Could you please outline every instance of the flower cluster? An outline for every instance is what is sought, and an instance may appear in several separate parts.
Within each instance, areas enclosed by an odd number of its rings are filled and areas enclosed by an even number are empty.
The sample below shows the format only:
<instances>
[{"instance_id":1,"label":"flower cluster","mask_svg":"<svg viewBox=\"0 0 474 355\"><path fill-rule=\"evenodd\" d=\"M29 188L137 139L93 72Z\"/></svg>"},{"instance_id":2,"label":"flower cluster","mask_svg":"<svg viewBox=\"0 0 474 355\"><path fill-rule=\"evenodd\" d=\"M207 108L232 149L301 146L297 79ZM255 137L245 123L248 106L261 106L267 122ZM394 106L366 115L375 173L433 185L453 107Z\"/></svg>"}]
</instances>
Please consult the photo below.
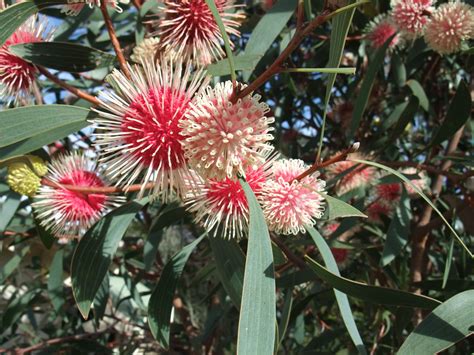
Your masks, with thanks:
<instances>
[{"instance_id":1,"label":"flower cluster","mask_svg":"<svg viewBox=\"0 0 474 355\"><path fill-rule=\"evenodd\" d=\"M369 25L366 30L366 37L372 47L379 48L390 38L392 38L388 48L392 49L402 45L408 40L423 36L429 47L440 54L451 54L461 50L463 42L474 38L474 7L457 0L444 3L435 9L433 0L392 0L390 12L376 17Z\"/></svg>"}]
</instances>

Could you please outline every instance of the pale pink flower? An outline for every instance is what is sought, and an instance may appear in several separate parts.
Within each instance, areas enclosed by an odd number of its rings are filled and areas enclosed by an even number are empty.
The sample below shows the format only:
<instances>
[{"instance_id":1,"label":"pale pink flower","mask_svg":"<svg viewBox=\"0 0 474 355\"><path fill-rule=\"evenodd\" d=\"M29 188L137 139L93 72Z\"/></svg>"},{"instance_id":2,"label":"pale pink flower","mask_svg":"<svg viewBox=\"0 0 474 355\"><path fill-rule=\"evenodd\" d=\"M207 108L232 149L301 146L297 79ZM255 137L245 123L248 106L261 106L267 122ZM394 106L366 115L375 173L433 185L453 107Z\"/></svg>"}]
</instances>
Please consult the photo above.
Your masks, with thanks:
<instances>
[{"instance_id":1,"label":"pale pink flower","mask_svg":"<svg viewBox=\"0 0 474 355\"><path fill-rule=\"evenodd\" d=\"M428 188L428 178L424 172L423 171L419 171L414 167L410 167L402 170L401 171L402 174L407 175L418 175L419 179L410 179L410 182L417 188L422 192L427 190ZM405 188L407 192L410 197L415 197L419 196L418 193L410 184L404 183Z\"/></svg>"},{"instance_id":2,"label":"pale pink flower","mask_svg":"<svg viewBox=\"0 0 474 355\"><path fill-rule=\"evenodd\" d=\"M325 187L325 182L317 178L317 173L306 177L300 181L295 181L295 178L308 169L302 160L292 159L274 162L272 170L272 178L266 181L263 185L262 192L259 198L269 229L277 233L287 235L291 234L296 235L300 232L304 233L306 226L313 226L316 222L316 220L322 217L324 210L324 198L322 194Z\"/></svg>"},{"instance_id":3,"label":"pale pink flower","mask_svg":"<svg viewBox=\"0 0 474 355\"><path fill-rule=\"evenodd\" d=\"M67 15L71 16L75 16L79 14L86 4L90 7L96 6L100 6L102 0L68 0L68 5L64 5L61 11ZM118 4L120 3L124 4L128 4L130 0L104 0L107 4L107 5L112 7L118 11L116 12L122 12L122 10Z\"/></svg>"},{"instance_id":4,"label":"pale pink flower","mask_svg":"<svg viewBox=\"0 0 474 355\"><path fill-rule=\"evenodd\" d=\"M186 114L186 118L181 121L180 126L185 140L184 149L190 165L204 178L212 178L220 180L226 177L233 179L239 174L244 175L249 168L254 168L263 164L267 153L273 149L268 143L274 137L269 133L274 129L268 126L274 122L274 117L267 116L269 109L268 105L260 101L261 97L257 95L249 95L232 103L230 99L233 92L232 82L228 81L216 85L214 89L209 87L192 102L190 110Z\"/></svg>"},{"instance_id":5,"label":"pale pink flower","mask_svg":"<svg viewBox=\"0 0 474 355\"><path fill-rule=\"evenodd\" d=\"M21 58L13 54L10 50L10 46L20 44L47 41L51 40L52 34L48 29L47 22L34 16L29 19L12 34L0 48L0 97L8 102L14 101L16 104L20 99L29 101L30 96L38 70L35 66L27 62Z\"/></svg>"},{"instance_id":6,"label":"pale pink flower","mask_svg":"<svg viewBox=\"0 0 474 355\"><path fill-rule=\"evenodd\" d=\"M97 111L101 117L93 121L98 124L97 143L102 151L100 160L106 167L106 174L119 186L127 187L140 179L142 186L138 196L143 196L148 183L154 183L153 188L148 190L148 194L154 197L160 195L165 202L175 189L178 196L182 196L184 180L189 173L182 146L184 140L180 123L189 107L193 95L206 82L202 71L195 72L191 79L191 65L183 66L182 61L161 57L157 64L153 61L142 62L142 66L129 66L131 79L127 78L121 71L115 70L107 78L113 89L101 93L99 97L101 109Z\"/></svg>"},{"instance_id":7,"label":"pale pink flower","mask_svg":"<svg viewBox=\"0 0 474 355\"><path fill-rule=\"evenodd\" d=\"M388 48L391 49L401 45L402 41L401 36L397 34L398 30L392 19L386 14L382 14L377 16L370 22L365 31L366 33L366 37L372 47L376 49L382 47L385 42L391 37L395 35L391 41Z\"/></svg>"},{"instance_id":8,"label":"pale pink flower","mask_svg":"<svg viewBox=\"0 0 474 355\"><path fill-rule=\"evenodd\" d=\"M161 46L166 50L171 49L177 53L179 57L189 57L195 63L199 65L206 65L212 62L216 59L222 59L225 53L221 46L223 40L219 29L209 8L204 0L164 0L160 19L151 23L159 28L154 35L160 36ZM234 0L215 0L215 3L228 35L239 37L240 33L237 29L245 16L241 13L236 12L238 5L235 5Z\"/></svg>"},{"instance_id":9,"label":"pale pink flower","mask_svg":"<svg viewBox=\"0 0 474 355\"><path fill-rule=\"evenodd\" d=\"M394 0L392 3L392 19L401 31L409 38L414 38L423 34L424 27L426 24L433 9L433 0Z\"/></svg>"},{"instance_id":10,"label":"pale pink flower","mask_svg":"<svg viewBox=\"0 0 474 355\"><path fill-rule=\"evenodd\" d=\"M328 179L338 179L335 188L337 194L341 195L358 188L364 188L371 185L376 178L376 171L373 167L365 166L349 160L345 160L329 165L327 168ZM352 154L351 156L358 159L365 158L357 154Z\"/></svg>"},{"instance_id":11,"label":"pale pink flower","mask_svg":"<svg viewBox=\"0 0 474 355\"><path fill-rule=\"evenodd\" d=\"M80 187L100 188L108 185L107 181L98 171L94 162L84 156L77 154L63 155L53 160L49 166L49 173L44 177L59 186L55 187L42 185L34 198L33 208L42 226L49 230L57 237L79 238L96 222L104 215L124 201L122 197L108 194L94 193L89 194L67 190L58 185L72 185Z\"/></svg>"},{"instance_id":12,"label":"pale pink flower","mask_svg":"<svg viewBox=\"0 0 474 355\"><path fill-rule=\"evenodd\" d=\"M441 54L450 54L459 51L461 48L462 42L474 38L474 8L467 4L457 1L454 2L450 2L440 5L432 15L425 28L425 39L429 47Z\"/></svg>"},{"instance_id":13,"label":"pale pink flower","mask_svg":"<svg viewBox=\"0 0 474 355\"><path fill-rule=\"evenodd\" d=\"M204 228L214 236L221 236L226 239L235 238L240 238L246 236L248 229L249 213L247 199L238 179L226 177L222 180L210 179L206 181L201 180L193 189L190 189L185 199L185 203L188 207L189 211L195 214L195 219L197 223L202 224ZM261 194L263 184L268 178L271 173L270 169L277 156L273 155L261 166L255 169L251 167L246 170L246 180L258 199Z\"/></svg>"}]
</instances>

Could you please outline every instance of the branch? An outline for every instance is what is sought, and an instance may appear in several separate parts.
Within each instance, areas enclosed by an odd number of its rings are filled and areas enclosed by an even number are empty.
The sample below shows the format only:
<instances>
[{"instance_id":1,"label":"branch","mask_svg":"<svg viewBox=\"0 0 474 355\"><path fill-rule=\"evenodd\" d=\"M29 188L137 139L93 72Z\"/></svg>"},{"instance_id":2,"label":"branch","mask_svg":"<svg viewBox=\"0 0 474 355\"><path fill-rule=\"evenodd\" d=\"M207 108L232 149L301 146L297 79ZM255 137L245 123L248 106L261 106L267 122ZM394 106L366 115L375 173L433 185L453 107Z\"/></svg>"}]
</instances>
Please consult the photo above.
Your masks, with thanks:
<instances>
[{"instance_id":1,"label":"branch","mask_svg":"<svg viewBox=\"0 0 474 355\"><path fill-rule=\"evenodd\" d=\"M272 234L271 236L271 240L275 243L290 261L300 269L302 270L306 269L306 265L304 261L293 253L281 240L281 239Z\"/></svg>"},{"instance_id":2,"label":"branch","mask_svg":"<svg viewBox=\"0 0 474 355\"><path fill-rule=\"evenodd\" d=\"M48 70L43 67L39 66L37 66L37 67L41 74L45 76L50 80L59 86L70 92L78 97L90 102L94 105L98 106L100 104L99 100L95 97L83 91L68 84L49 72Z\"/></svg>"},{"instance_id":3,"label":"branch","mask_svg":"<svg viewBox=\"0 0 474 355\"><path fill-rule=\"evenodd\" d=\"M464 180L474 175L474 171L472 170L465 172L467 173L461 174L451 173L445 170L429 165L421 163L411 162L407 161L399 162L385 162L380 162L380 163L388 166L397 168L398 167L412 167L432 173L438 175L442 175L455 182L459 182Z\"/></svg>"},{"instance_id":4,"label":"branch","mask_svg":"<svg viewBox=\"0 0 474 355\"><path fill-rule=\"evenodd\" d=\"M119 42L114 29L112 21L108 13L107 8L107 2L102 0L100 7L110 38L118 59L120 67L125 76L130 80L131 76L127 66L126 61L124 56Z\"/></svg>"}]
</instances>

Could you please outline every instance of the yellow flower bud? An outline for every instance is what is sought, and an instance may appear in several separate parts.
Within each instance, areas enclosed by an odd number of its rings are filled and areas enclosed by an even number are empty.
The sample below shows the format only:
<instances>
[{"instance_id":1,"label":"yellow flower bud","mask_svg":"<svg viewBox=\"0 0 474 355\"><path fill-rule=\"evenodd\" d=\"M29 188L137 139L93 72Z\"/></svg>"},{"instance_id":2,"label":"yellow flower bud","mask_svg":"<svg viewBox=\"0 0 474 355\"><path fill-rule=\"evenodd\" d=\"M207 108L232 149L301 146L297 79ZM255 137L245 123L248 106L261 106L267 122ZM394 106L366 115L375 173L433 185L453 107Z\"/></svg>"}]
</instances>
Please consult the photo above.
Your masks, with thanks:
<instances>
[{"instance_id":1,"label":"yellow flower bud","mask_svg":"<svg viewBox=\"0 0 474 355\"><path fill-rule=\"evenodd\" d=\"M35 171L31 170L29 165L23 162L18 162L10 164L8 168L7 182L11 189L17 193L31 197L34 196L41 184L41 180L40 176L44 176L47 172L47 164L40 158L35 156L29 155L27 157L30 161Z\"/></svg>"}]
</instances>

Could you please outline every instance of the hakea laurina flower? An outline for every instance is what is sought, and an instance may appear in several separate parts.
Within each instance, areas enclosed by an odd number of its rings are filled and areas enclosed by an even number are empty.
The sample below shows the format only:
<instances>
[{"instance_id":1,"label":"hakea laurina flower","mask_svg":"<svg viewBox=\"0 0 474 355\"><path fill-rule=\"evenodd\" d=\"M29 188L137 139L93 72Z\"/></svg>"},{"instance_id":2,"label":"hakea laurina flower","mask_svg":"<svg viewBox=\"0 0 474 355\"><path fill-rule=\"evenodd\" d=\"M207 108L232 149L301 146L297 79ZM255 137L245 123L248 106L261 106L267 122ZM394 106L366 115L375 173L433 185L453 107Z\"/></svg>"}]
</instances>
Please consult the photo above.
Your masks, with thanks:
<instances>
[{"instance_id":1,"label":"hakea laurina flower","mask_svg":"<svg viewBox=\"0 0 474 355\"><path fill-rule=\"evenodd\" d=\"M221 46L222 42L222 38L221 33L205 0L164 0L163 5L161 18L151 23L159 28L155 34L160 38L162 47L166 50L170 49L176 52L179 57L189 57L195 64L202 65L206 65L212 62L216 59L220 59L224 56L224 52ZM240 36L239 27L244 15L236 12L238 6L234 4L234 0L215 0L216 6L225 28L228 35Z\"/></svg>"},{"instance_id":2,"label":"hakea laurina flower","mask_svg":"<svg viewBox=\"0 0 474 355\"><path fill-rule=\"evenodd\" d=\"M460 50L463 41L474 38L474 8L467 4L457 1L450 2L440 5L432 15L425 29L425 39L428 45L434 50L441 54L450 54Z\"/></svg>"},{"instance_id":3,"label":"hakea laurina flower","mask_svg":"<svg viewBox=\"0 0 474 355\"><path fill-rule=\"evenodd\" d=\"M132 54L129 58L136 63L147 62L153 60L159 45L159 38L154 37L150 37L145 39L138 44L133 50Z\"/></svg>"},{"instance_id":4,"label":"hakea laurina flower","mask_svg":"<svg viewBox=\"0 0 474 355\"><path fill-rule=\"evenodd\" d=\"M380 184L375 187L375 198L380 201L381 201L389 205L393 205L397 203L400 199L402 192L402 185L399 183L387 183L385 184Z\"/></svg>"},{"instance_id":5,"label":"hakea laurina flower","mask_svg":"<svg viewBox=\"0 0 474 355\"><path fill-rule=\"evenodd\" d=\"M221 236L226 239L235 238L239 238L246 236L248 229L249 213L247 201L244 191L237 178L229 178L227 177L222 180L210 179L206 181L202 180L189 191L186 196L185 201L189 211L195 214L195 220L215 236ZM261 196L262 186L269 177L271 173L271 167L278 155L272 155L266 160L264 164L257 168L249 167L246 172L246 180L249 185L257 197Z\"/></svg>"},{"instance_id":6,"label":"hakea laurina flower","mask_svg":"<svg viewBox=\"0 0 474 355\"><path fill-rule=\"evenodd\" d=\"M24 158L29 160L30 165L23 161L19 161L8 165L7 183L13 191L26 196L32 197L41 185L41 177L47 173L47 165L41 158L32 155L28 155Z\"/></svg>"},{"instance_id":7,"label":"hakea laurina flower","mask_svg":"<svg viewBox=\"0 0 474 355\"><path fill-rule=\"evenodd\" d=\"M335 187L337 195L341 195L355 189L369 186L376 178L376 171L374 168L361 165L355 162L349 160L345 160L329 165L327 168L328 179L338 179ZM365 158L357 154L350 154L354 158Z\"/></svg>"},{"instance_id":8,"label":"hakea laurina flower","mask_svg":"<svg viewBox=\"0 0 474 355\"><path fill-rule=\"evenodd\" d=\"M325 182L317 178L318 173L306 177L299 181L294 180L308 168L303 161L294 159L275 161L272 170L272 178L266 181L263 185L261 194L259 198L269 229L274 232L287 235L291 234L296 235L300 232L305 233L305 226L313 226L316 222L316 220L322 217L324 210L324 198L322 193L325 187Z\"/></svg>"},{"instance_id":9,"label":"hakea laurina flower","mask_svg":"<svg viewBox=\"0 0 474 355\"><path fill-rule=\"evenodd\" d=\"M232 104L231 99L234 90L231 81L223 83L218 83L214 89L209 87L193 101L185 119L181 121L182 134L185 138L184 150L190 164L199 174L205 178L223 179L227 177L233 179L239 174L244 175L249 168L254 168L263 164L266 154L273 149L268 143L274 137L269 133L274 129L268 126L274 122L274 117L267 116L269 109L268 105L260 101L260 95L249 95Z\"/></svg>"},{"instance_id":10,"label":"hakea laurina flower","mask_svg":"<svg viewBox=\"0 0 474 355\"><path fill-rule=\"evenodd\" d=\"M100 6L102 0L68 0L68 5L64 5L61 11L67 15L71 16L75 16L79 14L86 4L90 7L96 6ZM112 7L118 11L118 12L122 12L122 10L118 3L128 4L130 0L104 0L107 5Z\"/></svg>"},{"instance_id":11,"label":"hakea laurina flower","mask_svg":"<svg viewBox=\"0 0 474 355\"><path fill-rule=\"evenodd\" d=\"M394 210L394 206L390 204L383 200L377 200L370 203L366 210L366 212L369 221L377 223L382 223L382 216L384 216L388 217L392 216Z\"/></svg>"},{"instance_id":12,"label":"hakea laurina flower","mask_svg":"<svg viewBox=\"0 0 474 355\"><path fill-rule=\"evenodd\" d=\"M398 29L391 18L387 14L383 14L375 17L369 24L365 30L367 39L372 47L376 49L382 47L387 40L393 36L388 48L392 49L402 44L402 40L401 36L397 33Z\"/></svg>"},{"instance_id":13,"label":"hakea laurina flower","mask_svg":"<svg viewBox=\"0 0 474 355\"><path fill-rule=\"evenodd\" d=\"M414 38L423 34L424 27L426 24L433 9L433 0L392 0L391 6L392 10L391 14L393 20L397 26L404 34L406 36L410 38Z\"/></svg>"},{"instance_id":14,"label":"hakea laurina flower","mask_svg":"<svg viewBox=\"0 0 474 355\"><path fill-rule=\"evenodd\" d=\"M189 107L193 95L206 82L203 71L195 72L191 80L191 65L184 66L182 62L161 56L157 64L153 61L142 62L142 66L129 67L131 79L127 78L121 71L115 70L107 78L114 90L103 92L99 95L100 108L98 112L101 117L95 120L98 126L97 143L103 152L99 160L106 165L106 175L118 185L127 187L140 178L142 185L139 195L143 196L147 182L154 182L153 188L148 190L149 195L156 196L160 195L165 202L175 188L178 196L182 196L184 179L189 173L182 145L185 138L182 134L180 123Z\"/></svg>"},{"instance_id":15,"label":"hakea laurina flower","mask_svg":"<svg viewBox=\"0 0 474 355\"><path fill-rule=\"evenodd\" d=\"M36 67L10 52L10 46L20 44L47 41L51 40L52 32L48 30L47 22L38 16L34 16L29 19L12 34L0 48L0 97L7 102L18 102L20 99L28 101L33 87L36 75L38 71Z\"/></svg>"},{"instance_id":16,"label":"hakea laurina flower","mask_svg":"<svg viewBox=\"0 0 474 355\"><path fill-rule=\"evenodd\" d=\"M41 186L35 197L35 201L32 205L42 226L49 230L57 237L63 237L76 238L81 236L97 221L104 215L124 201L122 197L97 193L87 193L77 192L65 189L60 185L72 185L85 188L100 188L108 185L104 177L98 173L95 163L85 156L75 153L70 155L63 155L53 160L49 167L49 171L45 178L53 184L58 183L57 187L46 185Z\"/></svg>"}]
</instances>

